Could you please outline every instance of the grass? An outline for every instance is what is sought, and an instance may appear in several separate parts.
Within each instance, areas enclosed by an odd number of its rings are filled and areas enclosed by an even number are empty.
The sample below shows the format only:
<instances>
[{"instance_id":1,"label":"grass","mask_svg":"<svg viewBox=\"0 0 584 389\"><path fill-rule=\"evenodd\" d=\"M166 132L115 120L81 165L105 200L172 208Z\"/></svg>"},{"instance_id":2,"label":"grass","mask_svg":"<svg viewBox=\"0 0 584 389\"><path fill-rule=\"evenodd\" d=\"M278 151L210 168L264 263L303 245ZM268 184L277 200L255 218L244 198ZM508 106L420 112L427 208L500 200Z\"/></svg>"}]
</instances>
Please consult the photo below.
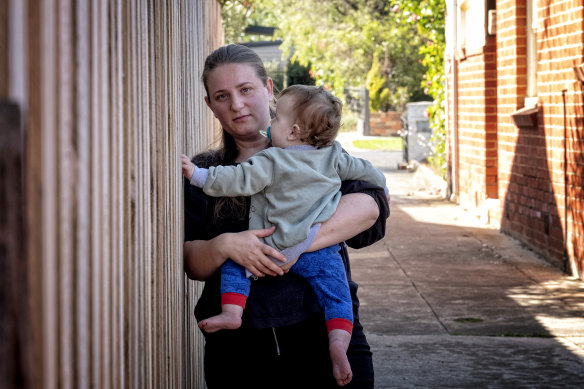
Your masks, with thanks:
<instances>
[{"instance_id":1,"label":"grass","mask_svg":"<svg viewBox=\"0 0 584 389\"><path fill-rule=\"evenodd\" d=\"M403 150L403 141L401 137L384 137L386 138L374 139L363 139L355 140L353 143L354 146L361 149L373 150L392 151L399 151Z\"/></svg>"}]
</instances>

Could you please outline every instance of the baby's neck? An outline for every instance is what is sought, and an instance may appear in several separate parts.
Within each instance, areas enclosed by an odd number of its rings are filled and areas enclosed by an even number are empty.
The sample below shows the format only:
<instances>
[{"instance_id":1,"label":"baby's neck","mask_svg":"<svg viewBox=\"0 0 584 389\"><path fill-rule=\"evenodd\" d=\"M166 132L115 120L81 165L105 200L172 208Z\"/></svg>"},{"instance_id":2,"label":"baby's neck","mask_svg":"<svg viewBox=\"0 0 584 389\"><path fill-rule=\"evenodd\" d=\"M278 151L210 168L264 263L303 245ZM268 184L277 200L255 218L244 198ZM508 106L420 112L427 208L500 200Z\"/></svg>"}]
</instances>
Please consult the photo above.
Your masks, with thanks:
<instances>
[{"instance_id":1,"label":"baby's neck","mask_svg":"<svg viewBox=\"0 0 584 389\"><path fill-rule=\"evenodd\" d=\"M310 143L298 140L294 141L289 141L286 147L297 146L314 146L310 144Z\"/></svg>"}]
</instances>

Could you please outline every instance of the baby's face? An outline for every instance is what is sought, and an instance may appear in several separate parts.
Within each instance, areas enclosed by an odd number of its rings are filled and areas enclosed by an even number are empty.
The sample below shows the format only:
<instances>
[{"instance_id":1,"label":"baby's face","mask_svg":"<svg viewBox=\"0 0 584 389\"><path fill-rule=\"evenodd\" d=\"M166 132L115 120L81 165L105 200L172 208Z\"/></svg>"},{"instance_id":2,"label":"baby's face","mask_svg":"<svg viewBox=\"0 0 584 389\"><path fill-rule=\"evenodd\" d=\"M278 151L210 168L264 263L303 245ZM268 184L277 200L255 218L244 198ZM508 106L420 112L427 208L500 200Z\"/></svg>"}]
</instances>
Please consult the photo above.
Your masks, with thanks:
<instances>
[{"instance_id":1,"label":"baby's face","mask_svg":"<svg viewBox=\"0 0 584 389\"><path fill-rule=\"evenodd\" d=\"M294 101L292 97L284 94L278 101L275 115L271 122L271 127L270 129L272 145L277 147L284 148L290 146L291 144L288 138L290 134L296 118L293 106Z\"/></svg>"}]
</instances>

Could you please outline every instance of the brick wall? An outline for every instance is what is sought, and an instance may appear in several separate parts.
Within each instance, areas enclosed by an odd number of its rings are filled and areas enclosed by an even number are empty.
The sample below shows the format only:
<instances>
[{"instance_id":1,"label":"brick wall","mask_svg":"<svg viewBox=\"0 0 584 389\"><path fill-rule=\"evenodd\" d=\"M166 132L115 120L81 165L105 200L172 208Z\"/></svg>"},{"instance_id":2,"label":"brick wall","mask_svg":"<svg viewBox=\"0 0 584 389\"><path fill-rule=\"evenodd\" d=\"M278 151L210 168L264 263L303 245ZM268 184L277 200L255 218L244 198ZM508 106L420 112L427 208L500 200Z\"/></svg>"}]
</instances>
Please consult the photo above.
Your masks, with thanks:
<instances>
[{"instance_id":1,"label":"brick wall","mask_svg":"<svg viewBox=\"0 0 584 389\"><path fill-rule=\"evenodd\" d=\"M537 33L537 94L538 98L537 125L532 128L515 126L510 119L511 113L522 107L526 86L526 6L524 1L504 1L498 4L498 44L499 112L498 116L499 136L499 173L503 215L501 222L502 229L522 240L558 267L570 267L573 272L582 275L582 179L582 85L575 81L573 66L583 62L582 47L583 35L582 2L578 0L539 2L538 14L539 22ZM564 247L565 243L571 258L570 265L564 263ZM567 186L568 197L565 196L565 182Z\"/></svg>"},{"instance_id":2,"label":"brick wall","mask_svg":"<svg viewBox=\"0 0 584 389\"><path fill-rule=\"evenodd\" d=\"M399 131L402 128L400 119L402 112L391 111L389 112L370 112L370 130L368 135L377 136L393 136L397 135Z\"/></svg>"},{"instance_id":3,"label":"brick wall","mask_svg":"<svg viewBox=\"0 0 584 389\"><path fill-rule=\"evenodd\" d=\"M573 67L584 63L584 9L581 0L540 0L536 2L538 18L537 39L537 108L533 116L534 125L517 125L511 116L524 107L527 90L527 0L499 0L497 4L497 29L495 37L487 37L487 43L482 52L470 53L458 60L458 99L448 103L458 105L458 116L451 116L453 125L458 125L458 165L459 197L461 204L469 208L479 208L483 200L499 197L499 212L495 212L495 223L500 225L502 230L517 238L542 255L551 263L584 278L584 118L583 83L578 82Z\"/></svg>"},{"instance_id":4,"label":"brick wall","mask_svg":"<svg viewBox=\"0 0 584 389\"><path fill-rule=\"evenodd\" d=\"M541 22L538 33L538 94L541 106L541 122L538 131L543 133L546 156L550 173L551 189L546 198L540 200L544 206L553 201L559 210L558 214L561 225L555 224L551 233L554 234L552 245L557 246L556 240L564 238L572 272L577 273L584 278L584 257L583 253L584 239L584 175L583 84L576 79L573 67L584 63L584 8L582 0L539 1L538 15ZM557 259L562 258L555 252Z\"/></svg>"},{"instance_id":5,"label":"brick wall","mask_svg":"<svg viewBox=\"0 0 584 389\"><path fill-rule=\"evenodd\" d=\"M497 134L496 130L497 100L496 57L495 53L496 43L493 37L488 37L486 46L480 51L466 54L459 62L458 102L459 166L459 198L462 205L474 208L480 207L487 198L498 198L497 163Z\"/></svg>"}]
</instances>

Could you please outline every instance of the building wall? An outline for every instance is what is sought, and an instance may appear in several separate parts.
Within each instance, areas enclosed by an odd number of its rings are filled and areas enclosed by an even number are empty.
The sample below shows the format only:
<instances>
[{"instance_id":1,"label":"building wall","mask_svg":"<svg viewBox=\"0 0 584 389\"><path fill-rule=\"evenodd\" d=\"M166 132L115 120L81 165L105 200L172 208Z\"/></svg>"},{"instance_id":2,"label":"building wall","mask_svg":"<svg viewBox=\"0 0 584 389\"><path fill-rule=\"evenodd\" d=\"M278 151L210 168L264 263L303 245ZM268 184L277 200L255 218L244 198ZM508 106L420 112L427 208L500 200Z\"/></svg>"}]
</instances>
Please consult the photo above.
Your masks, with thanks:
<instances>
[{"instance_id":1,"label":"building wall","mask_svg":"<svg viewBox=\"0 0 584 389\"><path fill-rule=\"evenodd\" d=\"M509 81L499 86L499 95L505 103L500 104L499 123L499 157L501 185L500 192L502 211L501 228L529 245L555 265L582 276L582 243L584 239L582 233L582 182L574 182L573 178L583 176L582 157L582 136L582 84L576 81L573 66L583 63L583 9L581 1L538 1L537 52L537 120L534 126L518 126L510 118L513 113L523 107L526 94L526 1L505 2L498 5L498 59L499 79ZM567 260L563 255L566 248L571 259Z\"/></svg>"},{"instance_id":2,"label":"building wall","mask_svg":"<svg viewBox=\"0 0 584 389\"><path fill-rule=\"evenodd\" d=\"M502 0L496 2L496 51L491 52L488 36L482 53L458 59L458 99L453 98L449 104L449 114L452 119L452 127L458 129L459 159L458 177L460 202L468 208L481 208L481 199L498 198L490 213L491 222L500 226L503 231L519 239L555 265L584 278L583 234L584 218L584 120L583 83L577 80L573 67L584 63L584 9L581 0L533 0L537 8L536 39L536 108L529 114L528 96L527 41L527 0ZM453 104L457 104L458 115L453 117Z\"/></svg>"},{"instance_id":3,"label":"building wall","mask_svg":"<svg viewBox=\"0 0 584 389\"><path fill-rule=\"evenodd\" d=\"M459 71L458 88L458 130L459 186L459 200L462 205L474 208L480 208L487 199L498 199L497 160L497 135L496 128L497 100L496 57L495 53L496 43L493 37L489 37L485 45L479 50L466 50L458 55L458 67Z\"/></svg>"},{"instance_id":4,"label":"building wall","mask_svg":"<svg viewBox=\"0 0 584 389\"><path fill-rule=\"evenodd\" d=\"M540 98L540 111L538 133L543 132L550 175L553 198L549 192L543 206L552 202L558 205L561 226L554 222L554 232L559 239L559 229L563 230L564 241L569 263L567 267L584 279L584 86L584 80L578 81L575 76L574 66L584 67L584 3L579 0L567 1L541 1L538 8L539 21L537 45L538 49L538 94ZM546 181L539 180L540 185ZM555 257L559 259L558 252Z\"/></svg>"},{"instance_id":5,"label":"building wall","mask_svg":"<svg viewBox=\"0 0 584 389\"><path fill-rule=\"evenodd\" d=\"M12 202L11 217L2 218L2 231L17 230L8 243L7 233L1 238L3 270L1 297L5 308L0 317L3 337L0 346L0 387L21 385L37 388L116 388L123 387L156 388L204 387L202 368L202 341L192 313L201 284L185 280L182 256L183 224L182 182L179 153L193 154L210 146L218 135L212 116L203 101L203 89L199 80L205 56L223 42L219 4L213 0L203 2L122 0L89 2L74 0L8 0L0 12L0 80L0 124L8 117L11 131L1 131L1 170L22 168L20 177L8 176L16 194L21 187L23 195L18 203ZM10 191L2 185L2 204ZM5 153L6 149L22 151L20 155ZM4 248L11 247L5 263Z\"/></svg>"},{"instance_id":6,"label":"building wall","mask_svg":"<svg viewBox=\"0 0 584 389\"><path fill-rule=\"evenodd\" d=\"M370 112L369 127L369 134L365 135L378 136L398 136L400 131L402 128L401 118L402 112L396 111L391 111L387 112Z\"/></svg>"}]
</instances>

